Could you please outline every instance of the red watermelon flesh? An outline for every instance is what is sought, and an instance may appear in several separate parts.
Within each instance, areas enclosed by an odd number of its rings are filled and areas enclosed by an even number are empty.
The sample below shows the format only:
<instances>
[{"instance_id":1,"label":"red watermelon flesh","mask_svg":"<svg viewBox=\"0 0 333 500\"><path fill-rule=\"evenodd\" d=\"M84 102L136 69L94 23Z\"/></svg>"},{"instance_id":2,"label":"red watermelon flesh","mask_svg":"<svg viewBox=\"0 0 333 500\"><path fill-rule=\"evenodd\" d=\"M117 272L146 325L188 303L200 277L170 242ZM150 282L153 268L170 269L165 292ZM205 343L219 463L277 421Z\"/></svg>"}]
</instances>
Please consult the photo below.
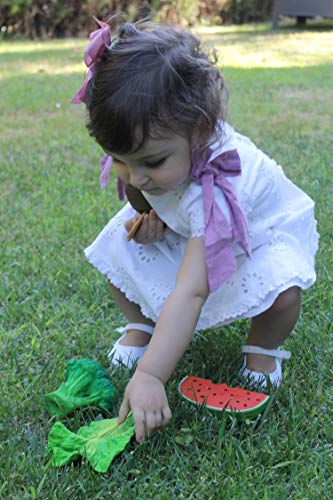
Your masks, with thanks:
<instances>
[{"instance_id":1,"label":"red watermelon flesh","mask_svg":"<svg viewBox=\"0 0 333 500\"><path fill-rule=\"evenodd\" d=\"M210 409L217 411L224 411L228 413L232 413L240 417L254 417L263 410L269 400L269 396L261 393L250 391L240 388L232 388L225 384L215 384L210 380L192 376L187 376L181 382L179 386L179 390L183 397L194 404L203 405Z\"/></svg>"}]
</instances>

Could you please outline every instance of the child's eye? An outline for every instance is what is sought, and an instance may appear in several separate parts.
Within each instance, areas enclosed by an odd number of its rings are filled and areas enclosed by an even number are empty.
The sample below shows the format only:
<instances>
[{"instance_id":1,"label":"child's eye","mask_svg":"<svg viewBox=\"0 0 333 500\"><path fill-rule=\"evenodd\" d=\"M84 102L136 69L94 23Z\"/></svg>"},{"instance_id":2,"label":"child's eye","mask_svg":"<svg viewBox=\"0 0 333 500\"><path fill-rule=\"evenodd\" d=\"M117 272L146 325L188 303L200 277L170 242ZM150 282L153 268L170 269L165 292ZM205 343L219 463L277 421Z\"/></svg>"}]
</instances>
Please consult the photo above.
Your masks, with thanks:
<instances>
[{"instance_id":1,"label":"child's eye","mask_svg":"<svg viewBox=\"0 0 333 500\"><path fill-rule=\"evenodd\" d=\"M151 162L146 162L146 166L149 167L156 167L160 166L165 162L166 158L164 158Z\"/></svg>"}]
</instances>

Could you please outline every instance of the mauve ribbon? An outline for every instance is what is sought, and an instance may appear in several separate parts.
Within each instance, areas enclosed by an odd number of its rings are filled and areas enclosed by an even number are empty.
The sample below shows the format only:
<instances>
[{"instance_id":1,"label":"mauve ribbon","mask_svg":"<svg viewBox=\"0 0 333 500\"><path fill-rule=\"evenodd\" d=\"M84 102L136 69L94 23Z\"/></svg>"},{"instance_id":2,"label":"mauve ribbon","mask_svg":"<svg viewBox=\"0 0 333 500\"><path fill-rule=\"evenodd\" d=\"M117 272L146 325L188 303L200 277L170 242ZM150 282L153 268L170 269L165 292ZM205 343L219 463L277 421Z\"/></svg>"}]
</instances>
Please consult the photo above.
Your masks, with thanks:
<instances>
[{"instance_id":1,"label":"mauve ribbon","mask_svg":"<svg viewBox=\"0 0 333 500\"><path fill-rule=\"evenodd\" d=\"M192 152L192 164L191 177L194 182L203 186L203 200L205 223L205 248L209 287L211 292L216 291L224 282L228 280L237 268L237 262L232 247L233 240L240 245L249 257L251 253L248 226L246 218L232 185L226 178L241 175L241 165L239 156L236 149L224 152L212 160L208 161L213 152L208 148L202 157L195 148ZM214 199L214 185L216 185L223 191L230 216L230 229L226 219Z\"/></svg>"},{"instance_id":2,"label":"mauve ribbon","mask_svg":"<svg viewBox=\"0 0 333 500\"><path fill-rule=\"evenodd\" d=\"M113 160L111 156L110 155L106 155L100 160L100 164L102 168L102 169L100 177L100 185L103 190L106 186L108 182L111 169L113 164ZM127 184L118 177L117 186L119 200L124 200L126 196L125 188Z\"/></svg>"},{"instance_id":3,"label":"mauve ribbon","mask_svg":"<svg viewBox=\"0 0 333 500\"><path fill-rule=\"evenodd\" d=\"M94 19L100 27L96 30L90 33L90 42L85 49L85 53L84 60L88 70L84 83L75 95L71 101L72 104L78 104L87 102L85 96L87 87L94 73L95 67L100 60L106 49L111 43L110 29L108 24L99 20L93 16ZM113 160L111 156L105 155L100 162L102 169L100 177L100 185L103 190L107 185L111 169L113 164ZM125 188L126 184L118 177L118 186L117 184L119 199L122 200L126 197Z\"/></svg>"},{"instance_id":4,"label":"mauve ribbon","mask_svg":"<svg viewBox=\"0 0 333 500\"><path fill-rule=\"evenodd\" d=\"M85 53L84 60L88 70L85 80L82 86L75 95L71 101L72 104L78 104L87 102L85 96L87 87L89 82L93 76L96 64L100 61L105 50L111 43L110 29L108 24L93 17L100 27L96 30L90 33L90 42L85 49Z\"/></svg>"}]
</instances>

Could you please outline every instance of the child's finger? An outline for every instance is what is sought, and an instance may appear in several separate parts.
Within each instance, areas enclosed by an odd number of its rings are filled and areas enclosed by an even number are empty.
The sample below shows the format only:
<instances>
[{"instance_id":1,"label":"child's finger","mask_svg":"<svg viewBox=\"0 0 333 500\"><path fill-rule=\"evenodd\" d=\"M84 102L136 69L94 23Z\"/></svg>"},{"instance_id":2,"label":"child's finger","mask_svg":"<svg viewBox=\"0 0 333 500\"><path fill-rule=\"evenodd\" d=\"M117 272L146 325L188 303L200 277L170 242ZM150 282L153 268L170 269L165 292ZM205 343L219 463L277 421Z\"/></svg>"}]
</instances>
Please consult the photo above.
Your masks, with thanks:
<instances>
[{"instance_id":1,"label":"child's finger","mask_svg":"<svg viewBox=\"0 0 333 500\"><path fill-rule=\"evenodd\" d=\"M154 210L151 210L149 216L149 239L153 242L159 241L163 238L165 226L163 221L160 219Z\"/></svg>"},{"instance_id":2,"label":"child's finger","mask_svg":"<svg viewBox=\"0 0 333 500\"><path fill-rule=\"evenodd\" d=\"M140 216L140 214L138 213L136 213L135 217L126 221L124 225L125 225L125 229L126 229L128 233L139 218Z\"/></svg>"},{"instance_id":3,"label":"child's finger","mask_svg":"<svg viewBox=\"0 0 333 500\"><path fill-rule=\"evenodd\" d=\"M117 420L118 425L124 422L130 410L130 407L129 402L127 397L125 396L122 402L119 412L118 421Z\"/></svg>"},{"instance_id":4,"label":"child's finger","mask_svg":"<svg viewBox=\"0 0 333 500\"><path fill-rule=\"evenodd\" d=\"M127 238L128 241L130 241L135 235L139 230L145 217L145 213L144 213L140 215L140 217L135 220L135 222L128 233Z\"/></svg>"},{"instance_id":5,"label":"child's finger","mask_svg":"<svg viewBox=\"0 0 333 500\"><path fill-rule=\"evenodd\" d=\"M134 240L138 243L144 243L147 241L148 229L148 223L149 217L146 213L140 226L134 237Z\"/></svg>"},{"instance_id":6,"label":"child's finger","mask_svg":"<svg viewBox=\"0 0 333 500\"><path fill-rule=\"evenodd\" d=\"M127 232L129 232L135 222L135 217L134 219L130 219L125 222L125 230L126 228Z\"/></svg>"},{"instance_id":7,"label":"child's finger","mask_svg":"<svg viewBox=\"0 0 333 500\"><path fill-rule=\"evenodd\" d=\"M157 234L158 220L159 220L154 210L151 210L149 213L147 239L153 241L156 239Z\"/></svg>"},{"instance_id":8,"label":"child's finger","mask_svg":"<svg viewBox=\"0 0 333 500\"><path fill-rule=\"evenodd\" d=\"M143 411L133 409L133 417L135 425L136 437L136 441L139 443L148 435L146 422L145 415Z\"/></svg>"},{"instance_id":9,"label":"child's finger","mask_svg":"<svg viewBox=\"0 0 333 500\"><path fill-rule=\"evenodd\" d=\"M172 416L172 414L169 405L166 405L162 410L162 425L165 425L171 420Z\"/></svg>"},{"instance_id":10,"label":"child's finger","mask_svg":"<svg viewBox=\"0 0 333 500\"><path fill-rule=\"evenodd\" d=\"M168 423L171 418L171 412L168 406L160 412L148 412L145 414L144 431L144 436L149 437L153 432L159 428L164 427Z\"/></svg>"},{"instance_id":11,"label":"child's finger","mask_svg":"<svg viewBox=\"0 0 333 500\"><path fill-rule=\"evenodd\" d=\"M163 420L162 412L152 413L147 412L146 417L146 430L148 437L155 430L164 425Z\"/></svg>"}]
</instances>

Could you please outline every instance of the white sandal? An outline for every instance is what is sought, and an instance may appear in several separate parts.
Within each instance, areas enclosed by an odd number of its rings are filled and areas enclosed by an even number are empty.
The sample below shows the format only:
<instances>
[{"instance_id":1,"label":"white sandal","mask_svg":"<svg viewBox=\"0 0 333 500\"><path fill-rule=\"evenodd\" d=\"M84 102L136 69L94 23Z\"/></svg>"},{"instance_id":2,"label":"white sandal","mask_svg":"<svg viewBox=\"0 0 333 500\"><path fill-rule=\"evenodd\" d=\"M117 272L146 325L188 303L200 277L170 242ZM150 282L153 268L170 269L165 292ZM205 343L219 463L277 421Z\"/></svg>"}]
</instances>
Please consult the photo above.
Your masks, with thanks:
<instances>
[{"instance_id":1,"label":"white sandal","mask_svg":"<svg viewBox=\"0 0 333 500\"><path fill-rule=\"evenodd\" d=\"M147 349L148 344L142 347L123 345L119 343L126 335L129 330L133 329L141 331L152 335L154 331L154 327L145 324L139 323L131 323L123 327L121 327L115 330L122 334L120 338L116 341L113 347L107 356L111 360L111 364L115 366L119 366L123 365L130 369L133 365L136 362L141 358Z\"/></svg>"},{"instance_id":2,"label":"white sandal","mask_svg":"<svg viewBox=\"0 0 333 500\"><path fill-rule=\"evenodd\" d=\"M245 354L258 354L270 356L275 358L276 362L276 369L272 372L266 374L250 370L246 366L246 355L242 369L242 377L247 380L260 384L263 388L267 387L269 378L271 385L275 386L279 386L282 380L282 372L281 359L288 359L291 357L291 353L288 351L280 350L280 348L274 349L266 349L256 346L248 345L242 346L242 352Z\"/></svg>"}]
</instances>

